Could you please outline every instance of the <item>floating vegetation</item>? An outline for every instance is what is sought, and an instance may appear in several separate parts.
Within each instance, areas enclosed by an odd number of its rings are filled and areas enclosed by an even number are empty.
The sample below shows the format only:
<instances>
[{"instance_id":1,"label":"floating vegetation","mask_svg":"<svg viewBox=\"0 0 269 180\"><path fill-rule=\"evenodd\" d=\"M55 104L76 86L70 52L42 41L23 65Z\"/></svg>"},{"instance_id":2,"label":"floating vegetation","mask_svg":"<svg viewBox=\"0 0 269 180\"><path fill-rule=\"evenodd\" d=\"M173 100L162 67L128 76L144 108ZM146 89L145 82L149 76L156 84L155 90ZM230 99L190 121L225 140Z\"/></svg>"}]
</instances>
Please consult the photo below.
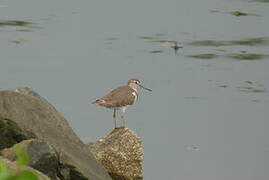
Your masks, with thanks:
<instances>
[{"instance_id":1,"label":"floating vegetation","mask_svg":"<svg viewBox=\"0 0 269 180\"><path fill-rule=\"evenodd\" d=\"M211 59L219 57L217 56L219 55L208 53L204 54L202 54L190 55L186 56L188 57L200 59Z\"/></svg>"},{"instance_id":2,"label":"floating vegetation","mask_svg":"<svg viewBox=\"0 0 269 180\"><path fill-rule=\"evenodd\" d=\"M261 16L259 14L249 13L244 12L240 11L234 11L224 12L216 10L209 11L212 13L217 13L230 14L234 16Z\"/></svg>"},{"instance_id":3,"label":"floating vegetation","mask_svg":"<svg viewBox=\"0 0 269 180\"><path fill-rule=\"evenodd\" d=\"M261 93L265 93L269 91L263 86L264 85L257 83L259 82L255 82L247 80L248 81L244 81L244 83L248 85L244 86L236 87L240 90L238 91L245 92Z\"/></svg>"},{"instance_id":4,"label":"floating vegetation","mask_svg":"<svg viewBox=\"0 0 269 180\"><path fill-rule=\"evenodd\" d=\"M105 40L110 41L118 40L118 38L114 37L108 37L110 38L106 38Z\"/></svg>"},{"instance_id":5,"label":"floating vegetation","mask_svg":"<svg viewBox=\"0 0 269 180\"><path fill-rule=\"evenodd\" d=\"M158 37L146 36L141 36L137 38L139 38L140 39L151 40L160 39Z\"/></svg>"},{"instance_id":6,"label":"floating vegetation","mask_svg":"<svg viewBox=\"0 0 269 180\"><path fill-rule=\"evenodd\" d=\"M20 39L11 40L10 42L17 44L20 44L27 41L28 40L26 40L22 38L18 38Z\"/></svg>"},{"instance_id":7,"label":"floating vegetation","mask_svg":"<svg viewBox=\"0 0 269 180\"><path fill-rule=\"evenodd\" d=\"M227 12L230 14L236 16L248 16L249 14L244 12L236 11L230 11L232 12Z\"/></svg>"},{"instance_id":8,"label":"floating vegetation","mask_svg":"<svg viewBox=\"0 0 269 180\"><path fill-rule=\"evenodd\" d=\"M249 13L242 12L238 11L232 11L230 12L226 12L229 14L236 16L261 16L259 14Z\"/></svg>"},{"instance_id":9,"label":"floating vegetation","mask_svg":"<svg viewBox=\"0 0 269 180\"><path fill-rule=\"evenodd\" d=\"M155 34L155 36L165 36L167 34L163 33L159 33Z\"/></svg>"},{"instance_id":10,"label":"floating vegetation","mask_svg":"<svg viewBox=\"0 0 269 180\"><path fill-rule=\"evenodd\" d=\"M259 38L251 38L247 39L239 40L233 42L234 45L244 45L248 46L261 45L268 45L269 43L269 38L267 37L261 37Z\"/></svg>"},{"instance_id":11,"label":"floating vegetation","mask_svg":"<svg viewBox=\"0 0 269 180\"><path fill-rule=\"evenodd\" d=\"M11 28L7 31L25 32L33 32L33 30L31 29L37 28L41 28L37 26L36 23L31 22L27 21L15 20L0 20L0 27L5 28Z\"/></svg>"},{"instance_id":12,"label":"floating vegetation","mask_svg":"<svg viewBox=\"0 0 269 180\"><path fill-rule=\"evenodd\" d=\"M225 49L214 49L215 51L222 52L227 52L227 50Z\"/></svg>"},{"instance_id":13,"label":"floating vegetation","mask_svg":"<svg viewBox=\"0 0 269 180\"><path fill-rule=\"evenodd\" d=\"M258 2L265 3L269 3L269 0L253 0L250 2Z\"/></svg>"},{"instance_id":14,"label":"floating vegetation","mask_svg":"<svg viewBox=\"0 0 269 180\"><path fill-rule=\"evenodd\" d=\"M218 87L224 88L228 88L230 86L226 85L221 85Z\"/></svg>"},{"instance_id":15,"label":"floating vegetation","mask_svg":"<svg viewBox=\"0 0 269 180\"><path fill-rule=\"evenodd\" d=\"M234 54L229 54L227 57L238 60L259 60L269 57L269 55L265 54L248 53L232 53Z\"/></svg>"},{"instance_id":16,"label":"floating vegetation","mask_svg":"<svg viewBox=\"0 0 269 180\"><path fill-rule=\"evenodd\" d=\"M268 45L269 43L269 38L267 37L261 37L259 38L251 38L239 40L233 40L229 41L223 40L209 40L193 41L188 43L188 45L195 46L233 46L237 45L246 46L265 45Z\"/></svg>"},{"instance_id":17,"label":"floating vegetation","mask_svg":"<svg viewBox=\"0 0 269 180\"><path fill-rule=\"evenodd\" d=\"M247 81L243 81L248 84L253 84L253 82L248 80Z\"/></svg>"},{"instance_id":18,"label":"floating vegetation","mask_svg":"<svg viewBox=\"0 0 269 180\"><path fill-rule=\"evenodd\" d=\"M229 83L223 83L219 85L218 86L218 87L223 88L227 88L231 87L231 88L235 88L241 92L245 92L258 93L266 93L269 91L263 86L265 85L263 85L258 82L254 81L246 80L245 82L244 80L242 85L237 87L233 87L234 86L227 84ZM213 82L215 81L209 80L208 80L209 82Z\"/></svg>"},{"instance_id":19,"label":"floating vegetation","mask_svg":"<svg viewBox=\"0 0 269 180\"><path fill-rule=\"evenodd\" d=\"M33 32L33 30L29 29L19 29L15 31L19 32Z\"/></svg>"},{"instance_id":20,"label":"floating vegetation","mask_svg":"<svg viewBox=\"0 0 269 180\"><path fill-rule=\"evenodd\" d=\"M267 89L263 88L264 89L254 89L250 92L259 93L263 93L267 92Z\"/></svg>"},{"instance_id":21,"label":"floating vegetation","mask_svg":"<svg viewBox=\"0 0 269 180\"><path fill-rule=\"evenodd\" d=\"M25 21L15 20L0 20L0 26L28 26L33 24L33 23Z\"/></svg>"},{"instance_id":22,"label":"floating vegetation","mask_svg":"<svg viewBox=\"0 0 269 180\"><path fill-rule=\"evenodd\" d=\"M269 54L250 53L248 53L245 51L240 51L237 53L227 53L225 52L220 54L208 53L196 54L190 55L186 55L186 57L194 58L199 59L212 59L220 57L226 57L237 60L250 60L248 61L255 60L260 60L268 58L269 60Z\"/></svg>"},{"instance_id":23,"label":"floating vegetation","mask_svg":"<svg viewBox=\"0 0 269 180\"><path fill-rule=\"evenodd\" d=\"M229 14L235 16L260 16L262 15L252 13L248 13L240 11L234 11L224 12L216 10L213 10L210 12L214 13L218 13Z\"/></svg>"},{"instance_id":24,"label":"floating vegetation","mask_svg":"<svg viewBox=\"0 0 269 180\"><path fill-rule=\"evenodd\" d=\"M212 10L209 12L214 13L221 13L221 11L217 10Z\"/></svg>"},{"instance_id":25,"label":"floating vegetation","mask_svg":"<svg viewBox=\"0 0 269 180\"><path fill-rule=\"evenodd\" d=\"M187 146L186 149L190 151L199 151L200 149L201 148L197 145L189 145L191 146Z\"/></svg>"},{"instance_id":26,"label":"floating vegetation","mask_svg":"<svg viewBox=\"0 0 269 180\"><path fill-rule=\"evenodd\" d=\"M153 50L149 52L153 54L163 53L163 51L161 50Z\"/></svg>"},{"instance_id":27,"label":"floating vegetation","mask_svg":"<svg viewBox=\"0 0 269 180\"><path fill-rule=\"evenodd\" d=\"M196 100L202 100L207 98L195 96L187 96L189 97L184 97L185 99Z\"/></svg>"},{"instance_id":28,"label":"floating vegetation","mask_svg":"<svg viewBox=\"0 0 269 180\"><path fill-rule=\"evenodd\" d=\"M265 88L258 88L247 86L245 87L238 87L239 91L244 92L248 92L259 93L263 93L267 92L267 89Z\"/></svg>"},{"instance_id":29,"label":"floating vegetation","mask_svg":"<svg viewBox=\"0 0 269 180\"><path fill-rule=\"evenodd\" d=\"M14 40L10 42L17 44L20 44L22 42L19 40Z\"/></svg>"}]
</instances>

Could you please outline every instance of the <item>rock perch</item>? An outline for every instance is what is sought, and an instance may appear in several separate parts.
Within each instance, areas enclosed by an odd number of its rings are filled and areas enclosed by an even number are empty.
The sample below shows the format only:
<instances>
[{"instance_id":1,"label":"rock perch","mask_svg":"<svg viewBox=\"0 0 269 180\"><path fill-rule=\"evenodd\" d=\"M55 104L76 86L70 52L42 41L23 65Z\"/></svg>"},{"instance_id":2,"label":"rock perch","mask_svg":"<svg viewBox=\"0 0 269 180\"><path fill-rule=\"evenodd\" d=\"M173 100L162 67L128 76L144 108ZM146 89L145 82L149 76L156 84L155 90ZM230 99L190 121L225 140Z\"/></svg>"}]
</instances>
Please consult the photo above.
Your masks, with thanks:
<instances>
[{"instance_id":1,"label":"rock perch","mask_svg":"<svg viewBox=\"0 0 269 180\"><path fill-rule=\"evenodd\" d=\"M124 127L120 127L115 129L106 136L102 138L96 142L88 144L89 148L96 158L105 168L109 173L111 177L115 180L139 180L143 179L143 168L142 170L143 152L142 141L134 132L129 129Z\"/></svg>"}]
</instances>

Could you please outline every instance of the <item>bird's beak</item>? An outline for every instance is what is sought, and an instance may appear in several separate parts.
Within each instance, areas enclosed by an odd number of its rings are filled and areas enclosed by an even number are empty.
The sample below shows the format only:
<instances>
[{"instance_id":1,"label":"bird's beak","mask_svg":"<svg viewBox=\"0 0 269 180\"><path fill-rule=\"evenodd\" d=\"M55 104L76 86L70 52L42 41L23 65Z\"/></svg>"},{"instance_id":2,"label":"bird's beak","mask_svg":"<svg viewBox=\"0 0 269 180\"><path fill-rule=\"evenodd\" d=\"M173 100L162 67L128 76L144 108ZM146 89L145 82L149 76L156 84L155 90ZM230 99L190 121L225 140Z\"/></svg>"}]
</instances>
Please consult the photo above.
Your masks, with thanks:
<instances>
[{"instance_id":1,"label":"bird's beak","mask_svg":"<svg viewBox=\"0 0 269 180\"><path fill-rule=\"evenodd\" d=\"M151 91L153 91L151 89L147 88L140 84L139 85L140 87L146 90Z\"/></svg>"}]
</instances>

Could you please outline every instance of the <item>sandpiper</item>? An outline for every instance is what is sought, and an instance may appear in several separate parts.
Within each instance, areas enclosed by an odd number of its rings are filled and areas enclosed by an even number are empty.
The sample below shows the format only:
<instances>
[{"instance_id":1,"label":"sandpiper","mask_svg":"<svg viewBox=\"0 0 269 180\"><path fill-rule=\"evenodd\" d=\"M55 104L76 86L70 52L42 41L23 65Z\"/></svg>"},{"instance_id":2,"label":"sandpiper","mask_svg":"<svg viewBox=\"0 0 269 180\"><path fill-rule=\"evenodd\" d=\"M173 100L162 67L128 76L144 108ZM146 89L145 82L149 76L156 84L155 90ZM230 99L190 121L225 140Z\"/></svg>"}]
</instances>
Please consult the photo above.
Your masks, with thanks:
<instances>
[{"instance_id":1,"label":"sandpiper","mask_svg":"<svg viewBox=\"0 0 269 180\"><path fill-rule=\"evenodd\" d=\"M128 85L121 86L113 90L106 95L100 98L93 102L91 103L93 104L97 104L104 107L108 108L113 109L113 119L115 127L116 128L117 128L116 123L116 110L120 109L121 111L122 109L121 118L123 121L123 125L125 128L126 121L124 116L127 107L134 104L136 101L138 97L138 91L141 87L142 88L146 90L151 91L153 90L144 87L138 79L130 79L127 84Z\"/></svg>"}]
</instances>

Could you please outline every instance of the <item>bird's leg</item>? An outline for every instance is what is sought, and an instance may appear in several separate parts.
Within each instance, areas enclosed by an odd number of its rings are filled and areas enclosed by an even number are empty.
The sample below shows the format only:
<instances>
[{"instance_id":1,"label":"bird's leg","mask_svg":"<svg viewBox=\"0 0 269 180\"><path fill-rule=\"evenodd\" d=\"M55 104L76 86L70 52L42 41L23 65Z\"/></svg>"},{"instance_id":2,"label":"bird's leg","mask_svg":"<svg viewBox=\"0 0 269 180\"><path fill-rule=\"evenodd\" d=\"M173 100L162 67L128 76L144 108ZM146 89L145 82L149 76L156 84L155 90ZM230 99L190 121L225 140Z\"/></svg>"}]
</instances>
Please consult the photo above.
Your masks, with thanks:
<instances>
[{"instance_id":1,"label":"bird's leg","mask_svg":"<svg viewBox=\"0 0 269 180\"><path fill-rule=\"evenodd\" d=\"M121 118L123 121L123 127L127 126L126 125L126 121L124 115L125 114L121 114Z\"/></svg>"},{"instance_id":2,"label":"bird's leg","mask_svg":"<svg viewBox=\"0 0 269 180\"><path fill-rule=\"evenodd\" d=\"M113 112L113 118L115 130L117 128L116 123L116 109L114 109Z\"/></svg>"},{"instance_id":3,"label":"bird's leg","mask_svg":"<svg viewBox=\"0 0 269 180\"><path fill-rule=\"evenodd\" d=\"M125 107L123 108L122 109L121 119L123 120L123 127L125 127L126 126L125 113L126 108Z\"/></svg>"}]
</instances>

